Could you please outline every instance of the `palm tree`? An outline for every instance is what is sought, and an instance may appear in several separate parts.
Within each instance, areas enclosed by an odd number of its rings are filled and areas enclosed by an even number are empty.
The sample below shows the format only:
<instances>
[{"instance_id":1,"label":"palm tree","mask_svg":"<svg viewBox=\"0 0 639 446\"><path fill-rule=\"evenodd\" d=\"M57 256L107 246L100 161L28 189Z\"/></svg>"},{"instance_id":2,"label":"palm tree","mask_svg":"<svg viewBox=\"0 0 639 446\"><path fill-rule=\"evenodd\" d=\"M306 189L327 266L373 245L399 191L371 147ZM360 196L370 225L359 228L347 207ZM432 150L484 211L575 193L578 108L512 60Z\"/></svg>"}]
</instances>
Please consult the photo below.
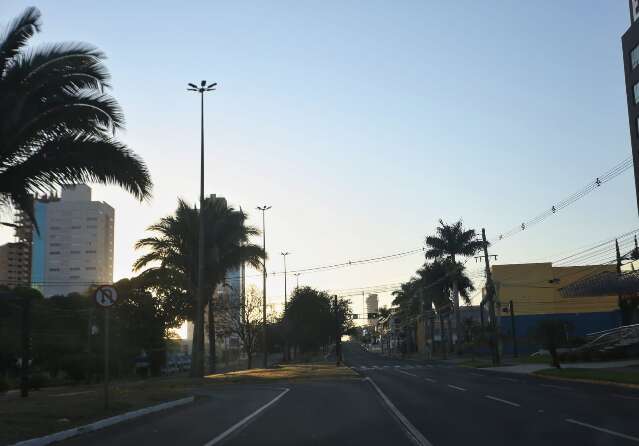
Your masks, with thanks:
<instances>
[{"instance_id":1,"label":"palm tree","mask_svg":"<svg viewBox=\"0 0 639 446\"><path fill-rule=\"evenodd\" d=\"M461 219L453 224L446 224L441 218L439 221L440 225L436 229L436 235L426 237L426 242L427 250L424 256L428 259L449 259L452 265L459 265L456 258L472 256L478 251L483 248L483 242L477 239L477 233L473 230L464 228ZM463 332L459 310L459 284L457 280L453 280L453 304L456 318L457 334L457 351L461 354L461 345L463 336Z\"/></svg>"},{"instance_id":2,"label":"palm tree","mask_svg":"<svg viewBox=\"0 0 639 446\"><path fill-rule=\"evenodd\" d=\"M156 272L160 278L169 275L175 277L190 299L194 324L192 367L192 375L198 377L203 375L204 343L204 327L202 315L196 314L194 301L197 297L198 257L198 233L199 210L180 199L174 215L162 218L159 222L149 227L156 235L139 240L136 244L136 249L149 249L134 263L134 271L153 265L145 273ZM210 358L209 368L211 372L215 369L215 337L213 297L218 286L223 285L227 271L246 263L256 268L260 268L265 254L262 248L249 242L249 237L259 235L259 229L245 225L246 214L227 205L224 199L210 197L204 201L205 239L205 293L209 298L208 306Z\"/></svg>"},{"instance_id":3,"label":"palm tree","mask_svg":"<svg viewBox=\"0 0 639 446\"><path fill-rule=\"evenodd\" d=\"M140 199L149 198L152 185L146 165L124 144L115 138L115 132L124 126L124 116L117 101L104 90L109 89L109 74L104 64L105 55L95 47L82 43L58 43L26 48L29 39L40 30L40 11L31 6L9 24L0 40L0 202L5 205L11 204L33 218L32 195L49 192L53 187L73 183L95 182L103 184L116 184Z\"/></svg>"}]
</instances>

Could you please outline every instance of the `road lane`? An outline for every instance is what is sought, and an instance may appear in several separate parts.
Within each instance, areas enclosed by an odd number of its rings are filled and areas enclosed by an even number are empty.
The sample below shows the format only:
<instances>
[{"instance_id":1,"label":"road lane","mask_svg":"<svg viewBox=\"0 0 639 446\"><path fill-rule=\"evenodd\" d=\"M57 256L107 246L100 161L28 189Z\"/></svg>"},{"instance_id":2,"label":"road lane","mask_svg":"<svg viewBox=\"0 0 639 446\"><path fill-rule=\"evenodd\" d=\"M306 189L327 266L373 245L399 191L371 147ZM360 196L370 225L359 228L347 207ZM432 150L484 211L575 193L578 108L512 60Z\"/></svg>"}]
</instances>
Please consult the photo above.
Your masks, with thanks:
<instances>
[{"instance_id":1,"label":"road lane","mask_svg":"<svg viewBox=\"0 0 639 446\"><path fill-rule=\"evenodd\" d=\"M634 420L638 406L632 398L633 392L618 388L579 383L557 384L566 387L575 387L571 391L541 386L549 381L527 376L512 377L464 368L435 364L431 367L419 367L418 363L387 358L367 352L351 343L345 347L345 360L360 373L372 377L406 417L430 439L434 445L459 444L466 442L482 443L478 438L490 439L486 445L515 444L522 445L548 443L550 438L553 444L626 444L629 440L623 436L634 438L638 427ZM613 396L613 392L629 397L624 399ZM379 364L380 369L360 368ZM565 419L575 419L583 424L570 423ZM605 431L618 432L621 436L613 435ZM597 426L599 430L588 428L588 425Z\"/></svg>"}]
</instances>

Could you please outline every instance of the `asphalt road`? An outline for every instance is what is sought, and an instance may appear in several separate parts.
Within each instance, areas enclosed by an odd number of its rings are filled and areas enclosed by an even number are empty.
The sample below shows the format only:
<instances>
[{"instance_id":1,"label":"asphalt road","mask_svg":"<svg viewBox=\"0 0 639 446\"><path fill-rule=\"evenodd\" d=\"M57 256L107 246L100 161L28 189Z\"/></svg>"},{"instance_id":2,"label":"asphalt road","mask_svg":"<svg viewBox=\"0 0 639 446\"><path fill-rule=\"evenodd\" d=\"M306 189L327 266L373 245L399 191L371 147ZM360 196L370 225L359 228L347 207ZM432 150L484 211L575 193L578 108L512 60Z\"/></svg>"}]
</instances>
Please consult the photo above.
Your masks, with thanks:
<instances>
[{"instance_id":1,"label":"asphalt road","mask_svg":"<svg viewBox=\"0 0 639 446\"><path fill-rule=\"evenodd\" d=\"M366 351L359 345L346 343L344 347L344 361L359 373L370 378L408 421L431 445L533 445L546 444L577 445L622 445L639 444L639 391L620 387L550 380L534 377L484 371L435 363L396 360Z\"/></svg>"},{"instance_id":2,"label":"asphalt road","mask_svg":"<svg viewBox=\"0 0 639 446\"><path fill-rule=\"evenodd\" d=\"M517 445L622 445L639 444L639 391L618 387L558 381L451 366L441 363L390 359L367 351L357 344L344 344L344 362L362 376L349 379L285 382L268 385L235 384L200 390L195 403L144 417L65 441L63 445L132 446L141 444L211 446L219 445L385 445Z\"/></svg>"}]
</instances>

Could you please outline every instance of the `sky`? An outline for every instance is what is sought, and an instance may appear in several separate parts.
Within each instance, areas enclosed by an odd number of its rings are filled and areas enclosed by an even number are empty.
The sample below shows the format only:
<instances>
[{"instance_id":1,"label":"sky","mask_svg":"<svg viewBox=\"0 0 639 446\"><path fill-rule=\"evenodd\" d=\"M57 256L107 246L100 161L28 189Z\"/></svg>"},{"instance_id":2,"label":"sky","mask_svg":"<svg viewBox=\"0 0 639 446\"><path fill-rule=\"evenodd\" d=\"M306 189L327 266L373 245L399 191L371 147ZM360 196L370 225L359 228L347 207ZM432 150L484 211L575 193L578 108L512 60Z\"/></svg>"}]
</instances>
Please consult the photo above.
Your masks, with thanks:
<instances>
[{"instance_id":1,"label":"sky","mask_svg":"<svg viewBox=\"0 0 639 446\"><path fill-rule=\"evenodd\" d=\"M451 222L461 218L467 228L486 229L489 239L542 212L631 155L620 38L630 24L626 1L552 0L529 2L499 0L421 1L217 1L93 2L46 0L36 2L4 0L0 3L0 27L30 4L42 9L44 27L34 42L89 41L107 53L114 94L123 107L128 125L118 136L147 162L154 182L153 199L142 203L115 187L94 186L94 199L106 201L116 209L114 280L132 276L131 265L141 253L132 249L135 241L149 234L144 229L176 208L178 196L194 203L199 194L199 97L185 89L187 82L218 82L219 89L207 96L205 105L205 191L226 197L230 204L248 211L252 225L261 226L261 216L255 206L272 205L265 218L269 273L283 271L281 251L289 251L289 270L386 255L421 248L440 218ZM499 264L544 261L638 227L633 177L630 170L551 218L492 247ZM300 275L298 283L348 294L345 290L406 282L424 260L419 253L396 260ZM268 301L279 305L284 299L284 275L270 273L267 286ZM11 241L11 231L1 230L0 242ZM471 273L482 268L472 258L467 264ZM380 295L381 304L391 303L389 293ZM247 279L261 286L253 270ZM289 292L296 280L288 275ZM362 308L358 297L353 310Z\"/></svg>"}]
</instances>

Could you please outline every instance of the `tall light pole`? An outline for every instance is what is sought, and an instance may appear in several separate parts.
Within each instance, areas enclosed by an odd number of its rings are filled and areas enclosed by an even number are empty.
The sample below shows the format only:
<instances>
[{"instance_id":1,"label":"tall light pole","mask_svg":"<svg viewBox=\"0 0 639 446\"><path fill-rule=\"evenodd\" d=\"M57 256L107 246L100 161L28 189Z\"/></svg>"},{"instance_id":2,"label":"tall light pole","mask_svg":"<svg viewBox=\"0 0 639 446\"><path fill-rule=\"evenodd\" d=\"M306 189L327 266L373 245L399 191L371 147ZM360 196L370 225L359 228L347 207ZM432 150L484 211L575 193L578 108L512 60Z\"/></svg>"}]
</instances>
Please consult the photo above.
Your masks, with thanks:
<instances>
[{"instance_id":1,"label":"tall light pole","mask_svg":"<svg viewBox=\"0 0 639 446\"><path fill-rule=\"evenodd\" d=\"M263 264L263 367L267 369L268 363L267 338L267 329L266 306L266 280L267 276L266 267L266 255L265 232L265 212L271 208L271 206L263 205L265 206L259 206L256 208L262 212L263 222L262 228L263 236L263 249L264 253Z\"/></svg>"},{"instance_id":2,"label":"tall light pole","mask_svg":"<svg viewBox=\"0 0 639 446\"><path fill-rule=\"evenodd\" d=\"M199 235L198 240L198 276L196 306L196 317L194 331L195 340L194 345L195 348L192 355L191 377L202 377L204 373L204 321L203 317L204 299L204 211L204 101L204 93L215 90L217 83L207 84L206 80L202 80L199 87L192 83L188 84L189 88L186 90L196 92L201 95L201 120L200 187Z\"/></svg>"},{"instance_id":3,"label":"tall light pole","mask_svg":"<svg viewBox=\"0 0 639 446\"><path fill-rule=\"evenodd\" d=\"M281 252L282 257L283 255L284 267L284 307L286 310L287 302L287 273L286 256L290 254L290 252Z\"/></svg>"},{"instance_id":4,"label":"tall light pole","mask_svg":"<svg viewBox=\"0 0 639 446\"><path fill-rule=\"evenodd\" d=\"M299 279L300 273L298 272L299 273L294 273L294 274L296 278L296 291L299 287Z\"/></svg>"}]
</instances>

